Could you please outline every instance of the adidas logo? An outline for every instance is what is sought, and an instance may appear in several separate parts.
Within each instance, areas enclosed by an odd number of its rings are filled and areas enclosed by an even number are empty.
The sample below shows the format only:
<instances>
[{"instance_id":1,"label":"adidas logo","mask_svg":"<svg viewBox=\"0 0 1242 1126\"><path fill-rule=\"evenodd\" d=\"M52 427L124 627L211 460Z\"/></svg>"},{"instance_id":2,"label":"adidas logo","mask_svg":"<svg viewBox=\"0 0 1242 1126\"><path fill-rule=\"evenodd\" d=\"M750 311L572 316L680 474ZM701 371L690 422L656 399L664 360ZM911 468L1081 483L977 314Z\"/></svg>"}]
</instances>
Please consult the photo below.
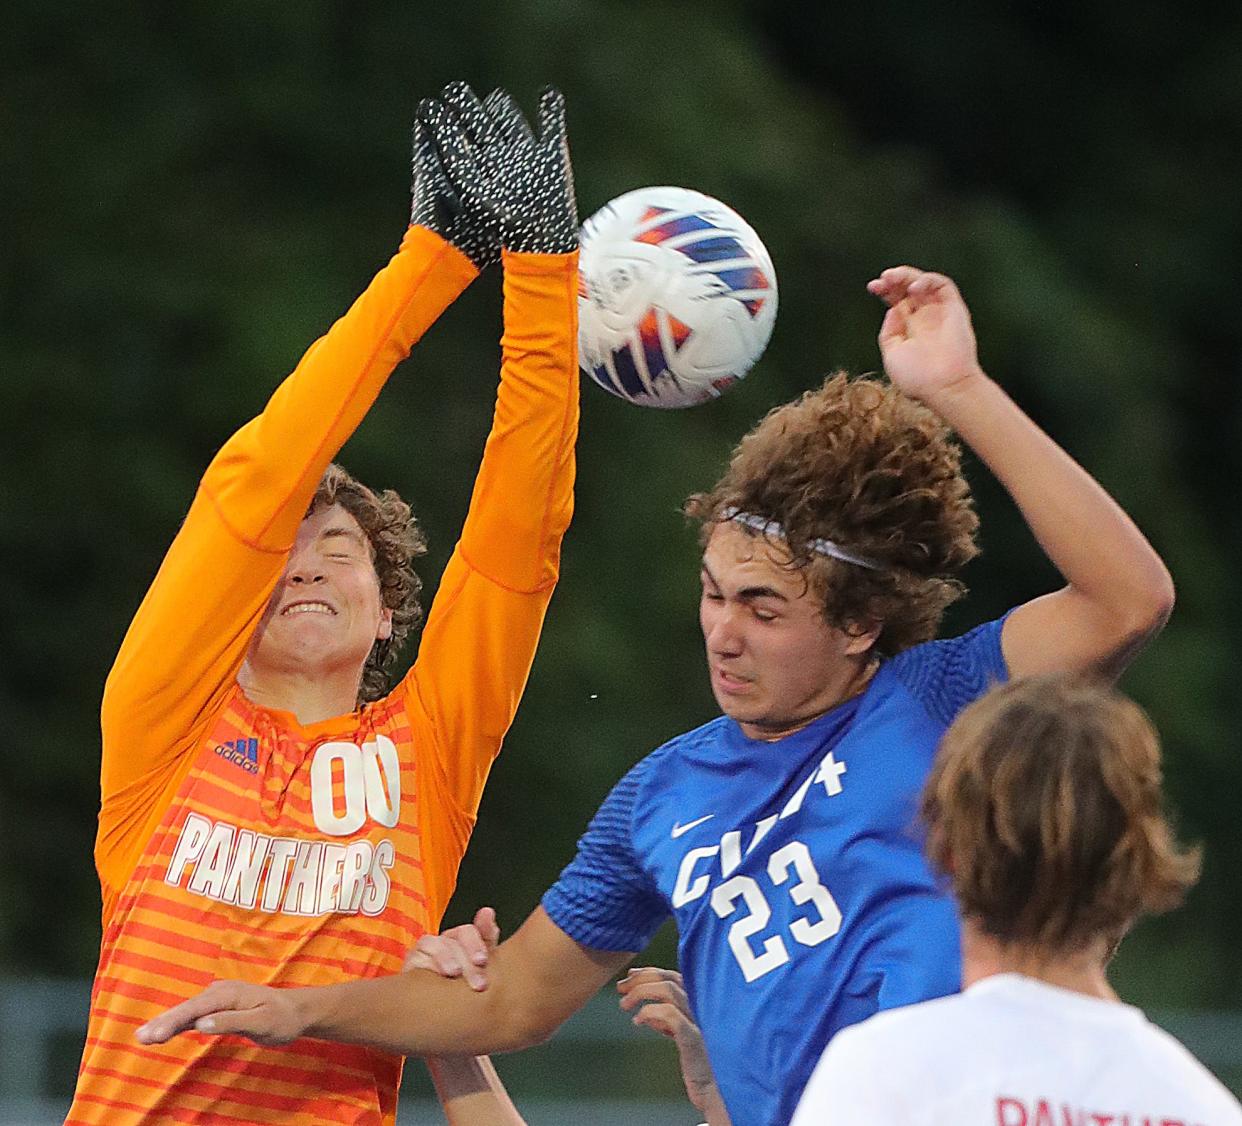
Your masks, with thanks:
<instances>
[{"instance_id":1,"label":"adidas logo","mask_svg":"<svg viewBox=\"0 0 1242 1126\"><path fill-rule=\"evenodd\" d=\"M216 755L252 774L257 774L258 744L257 738L243 738L219 744L215 749Z\"/></svg>"}]
</instances>

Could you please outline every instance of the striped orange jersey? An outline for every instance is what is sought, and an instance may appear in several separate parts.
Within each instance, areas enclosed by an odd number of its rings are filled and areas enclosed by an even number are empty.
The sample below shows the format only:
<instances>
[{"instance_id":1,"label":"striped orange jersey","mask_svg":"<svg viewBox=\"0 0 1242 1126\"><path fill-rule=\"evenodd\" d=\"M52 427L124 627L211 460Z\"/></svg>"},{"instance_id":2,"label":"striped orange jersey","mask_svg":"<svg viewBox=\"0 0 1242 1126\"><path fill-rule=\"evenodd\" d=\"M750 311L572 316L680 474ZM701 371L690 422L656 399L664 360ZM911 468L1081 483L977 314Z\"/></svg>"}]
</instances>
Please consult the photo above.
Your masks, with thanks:
<instances>
[{"instance_id":1,"label":"striped orange jersey","mask_svg":"<svg viewBox=\"0 0 1242 1126\"><path fill-rule=\"evenodd\" d=\"M349 715L303 727L291 714L253 705L237 686L237 673L324 469L366 412L393 367L475 274L469 262L440 238L417 226L358 301L309 351L259 416L230 439L207 470L185 522L128 632L108 681L103 702L102 806L95 857L103 891L103 938L84 1054L69 1123L393 1123L402 1061L384 1053L305 1039L280 1049L191 1033L154 1048L134 1039L137 1026L219 977L292 987L395 972L416 935L439 927L475 817L482 787L523 690L558 569L560 540L570 518L577 422L576 256L506 255L502 372L495 414L465 526L441 581L414 666L392 694Z\"/></svg>"}]
</instances>

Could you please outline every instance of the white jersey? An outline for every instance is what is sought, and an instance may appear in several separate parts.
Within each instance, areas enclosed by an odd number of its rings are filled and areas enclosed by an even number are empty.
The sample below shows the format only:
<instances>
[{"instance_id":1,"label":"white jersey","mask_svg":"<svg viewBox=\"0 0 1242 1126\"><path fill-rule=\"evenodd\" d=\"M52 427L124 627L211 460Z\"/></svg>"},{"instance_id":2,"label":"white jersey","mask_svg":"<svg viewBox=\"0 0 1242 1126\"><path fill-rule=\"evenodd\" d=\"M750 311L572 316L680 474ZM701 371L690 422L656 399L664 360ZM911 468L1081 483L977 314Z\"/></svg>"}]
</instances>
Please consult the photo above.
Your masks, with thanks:
<instances>
[{"instance_id":1,"label":"white jersey","mask_svg":"<svg viewBox=\"0 0 1242 1126\"><path fill-rule=\"evenodd\" d=\"M1149 1022L1139 1008L1062 989L1014 973L987 977L960 994L881 1013L838 1034L826 1050L805 1091L790 1126L878 1126L882 1124L978 1126L1242 1126L1242 1106L1177 1040Z\"/></svg>"}]
</instances>

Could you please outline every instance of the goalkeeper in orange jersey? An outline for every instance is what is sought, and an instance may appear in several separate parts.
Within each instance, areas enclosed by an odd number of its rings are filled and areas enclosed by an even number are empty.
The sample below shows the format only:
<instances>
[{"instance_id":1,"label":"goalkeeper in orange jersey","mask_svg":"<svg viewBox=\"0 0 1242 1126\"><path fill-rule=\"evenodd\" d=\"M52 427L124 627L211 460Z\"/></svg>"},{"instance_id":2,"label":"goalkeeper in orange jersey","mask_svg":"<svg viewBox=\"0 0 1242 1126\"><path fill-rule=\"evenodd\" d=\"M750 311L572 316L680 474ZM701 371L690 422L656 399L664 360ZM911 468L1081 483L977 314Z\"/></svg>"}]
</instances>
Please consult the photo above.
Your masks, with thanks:
<instances>
[{"instance_id":1,"label":"goalkeeper in orange jersey","mask_svg":"<svg viewBox=\"0 0 1242 1126\"><path fill-rule=\"evenodd\" d=\"M503 91L480 102L464 84L420 104L415 139L412 223L397 253L343 317L312 346L260 415L231 437L207 469L192 506L122 644L103 696L102 809L95 856L103 894L103 941L71 1123L393 1123L402 1066L398 1055L307 1041L279 1049L192 1035L157 1047L138 1045L133 1029L214 978L242 976L282 987L396 973L413 939L437 928L474 823L482 788L523 690L557 574L561 538L570 519L578 409L576 342L577 220L560 95L545 91L535 132ZM374 493L331 462L372 404L395 365L481 269L504 260L503 358L494 419L463 531L440 583L415 665L390 693L384 672L421 614L411 560L423 547L409 508L393 492Z\"/></svg>"}]
</instances>

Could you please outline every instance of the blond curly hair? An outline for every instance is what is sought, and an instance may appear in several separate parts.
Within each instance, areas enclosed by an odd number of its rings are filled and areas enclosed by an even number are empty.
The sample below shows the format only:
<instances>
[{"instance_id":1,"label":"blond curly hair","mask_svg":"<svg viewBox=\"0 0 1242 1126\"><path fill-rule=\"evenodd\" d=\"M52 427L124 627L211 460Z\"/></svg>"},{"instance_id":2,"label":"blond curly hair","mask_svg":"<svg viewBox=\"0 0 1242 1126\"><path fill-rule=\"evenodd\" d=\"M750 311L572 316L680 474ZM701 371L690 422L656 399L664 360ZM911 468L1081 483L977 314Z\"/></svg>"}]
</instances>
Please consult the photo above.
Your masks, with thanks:
<instances>
[{"instance_id":1,"label":"blond curly hair","mask_svg":"<svg viewBox=\"0 0 1242 1126\"><path fill-rule=\"evenodd\" d=\"M422 623L423 611L419 598L422 584L413 567L413 560L426 551L426 540L410 508L394 490L384 490L378 494L360 482L339 465L332 463L324 473L307 512L308 516L322 508L338 504L352 515L367 536L380 588L382 604L393 611L391 634L387 639L376 640L364 666L358 700L359 704L377 700L387 693L390 685L390 670L410 632Z\"/></svg>"},{"instance_id":2,"label":"blond curly hair","mask_svg":"<svg viewBox=\"0 0 1242 1126\"><path fill-rule=\"evenodd\" d=\"M946 608L966 592L956 573L979 552L974 540L978 523L967 483L961 472L961 451L938 416L883 381L837 372L819 388L771 411L736 447L725 474L710 492L691 495L683 510L701 523L704 544L717 524L736 511L778 523L793 566L801 570L822 604L827 622L841 629L880 626L874 651L886 657L934 637ZM825 539L880 565L873 570L824 556L813 549L815 539Z\"/></svg>"}]
</instances>

